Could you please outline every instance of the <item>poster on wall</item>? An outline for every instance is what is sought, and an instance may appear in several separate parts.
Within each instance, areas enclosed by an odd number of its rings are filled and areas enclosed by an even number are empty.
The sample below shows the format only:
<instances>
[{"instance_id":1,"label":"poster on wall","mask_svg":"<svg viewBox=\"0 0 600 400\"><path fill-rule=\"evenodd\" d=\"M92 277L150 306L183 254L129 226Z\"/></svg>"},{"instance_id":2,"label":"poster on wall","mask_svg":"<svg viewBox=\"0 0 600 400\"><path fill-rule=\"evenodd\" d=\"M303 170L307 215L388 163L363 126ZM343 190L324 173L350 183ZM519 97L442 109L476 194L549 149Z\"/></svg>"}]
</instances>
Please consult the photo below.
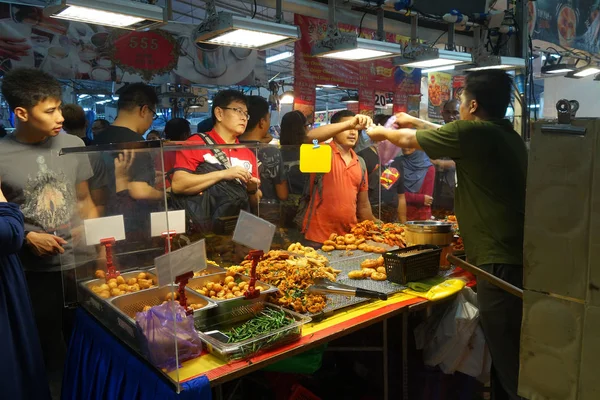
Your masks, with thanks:
<instances>
[{"instance_id":1,"label":"poster on wall","mask_svg":"<svg viewBox=\"0 0 600 400\"><path fill-rule=\"evenodd\" d=\"M528 2L528 23L529 35L534 39L547 47L555 45L571 49L576 49L594 53L600 52L600 1L596 0L540 0Z\"/></svg>"},{"instance_id":2,"label":"poster on wall","mask_svg":"<svg viewBox=\"0 0 600 400\"><path fill-rule=\"evenodd\" d=\"M450 99L452 78L452 75L442 72L434 72L429 74L428 81L428 115L429 119L442 120L442 108L444 103Z\"/></svg>"},{"instance_id":3,"label":"poster on wall","mask_svg":"<svg viewBox=\"0 0 600 400\"><path fill-rule=\"evenodd\" d=\"M78 79L100 81L131 82L144 81L155 84L171 83L227 85L240 84L255 85L260 82L266 82L266 70L265 53L254 50L196 44L190 37L177 36L162 30L138 32L108 28L102 26L45 17L39 7L0 3L0 74L19 67L37 68L47 72L60 79Z\"/></svg>"}]
</instances>

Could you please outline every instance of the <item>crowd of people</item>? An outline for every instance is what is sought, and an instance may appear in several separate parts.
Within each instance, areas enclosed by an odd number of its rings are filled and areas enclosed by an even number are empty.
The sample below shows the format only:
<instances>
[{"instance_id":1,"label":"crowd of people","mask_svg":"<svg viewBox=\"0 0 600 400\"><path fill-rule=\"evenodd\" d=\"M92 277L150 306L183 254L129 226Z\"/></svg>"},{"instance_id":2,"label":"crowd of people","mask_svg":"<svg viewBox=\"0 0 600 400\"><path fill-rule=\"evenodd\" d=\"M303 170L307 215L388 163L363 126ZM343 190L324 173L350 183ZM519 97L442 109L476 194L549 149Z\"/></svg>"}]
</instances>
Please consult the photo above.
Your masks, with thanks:
<instances>
[{"instance_id":1,"label":"crowd of people","mask_svg":"<svg viewBox=\"0 0 600 400\"><path fill-rule=\"evenodd\" d=\"M141 83L130 84L120 92L116 121L95 120L92 125L93 139L86 138L87 123L84 112L75 105L61 106L61 83L40 70L15 69L3 77L2 92L17 120L15 132L0 140L0 235L9 235L2 242L2 275L11 281L0 280L6 311L0 338L12 357L2 365L20 376L5 383L9 375L3 373L0 382L19 398L36 389L39 400L51 396L46 387L30 387L27 382L44 382L40 366L44 364L52 396L57 397L73 315L64 305L64 296L73 296L75 277L67 272L82 264L91 272L102 257L99 249L82 244L81 220L123 214L128 245L149 243L149 213L165 209L163 184L167 187L169 208L186 210L188 229L197 232L217 231L243 210L260 213L260 208L275 205L275 218L285 227L297 226L308 244L319 248L332 233L345 234L359 221L381 219L387 222L431 219L437 175L458 175L456 208L470 261L518 286L522 285L522 249L526 153L521 139L503 118L510 99L510 77L493 71L469 74L461 102L446 102L443 114L447 125L439 126L399 112L390 128L385 128L388 116L372 118L345 110L334 114L330 124L312 129L309 119L299 111L288 112L281 120L280 148L269 145L270 107L266 99L232 90L219 91L213 99L210 128L192 135L189 122L178 117L167 122L163 134L150 132L148 140L166 139L185 143L157 158L150 152L124 150L57 156L62 148L140 142L157 117L158 96L153 88ZM520 304L483 283L479 287L482 323L494 361L496 389L516 398ZM300 145L316 141L332 150L331 172L324 174L305 174L300 171ZM378 145L383 141L394 144L383 158ZM483 83L490 80L497 97L487 95ZM365 138L367 143L358 153L353 149ZM37 326L38 336L30 328L25 336L20 330ZM510 154L510 166L502 155Z\"/></svg>"}]
</instances>

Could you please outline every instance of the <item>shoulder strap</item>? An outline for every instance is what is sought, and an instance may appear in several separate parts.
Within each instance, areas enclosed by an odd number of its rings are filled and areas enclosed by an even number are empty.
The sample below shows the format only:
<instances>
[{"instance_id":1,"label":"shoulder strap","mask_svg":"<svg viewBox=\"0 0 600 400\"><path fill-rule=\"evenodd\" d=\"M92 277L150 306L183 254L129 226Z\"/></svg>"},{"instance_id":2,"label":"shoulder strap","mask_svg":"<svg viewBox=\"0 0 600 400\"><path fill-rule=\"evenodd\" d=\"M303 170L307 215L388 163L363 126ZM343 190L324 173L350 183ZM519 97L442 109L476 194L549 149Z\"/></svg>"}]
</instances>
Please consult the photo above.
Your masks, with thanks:
<instances>
[{"instance_id":1,"label":"shoulder strap","mask_svg":"<svg viewBox=\"0 0 600 400\"><path fill-rule=\"evenodd\" d=\"M367 167L365 162L363 158L362 157L357 155L358 159L361 169L362 173L361 184L361 186L364 181L367 174Z\"/></svg>"},{"instance_id":2,"label":"shoulder strap","mask_svg":"<svg viewBox=\"0 0 600 400\"><path fill-rule=\"evenodd\" d=\"M231 168L231 165L228 158L222 150L217 148L214 148L210 150L212 151L214 155L221 164L227 168ZM201 133L199 132L198 134L208 146L213 146L217 144L214 141L210 136L205 133Z\"/></svg>"},{"instance_id":3,"label":"shoulder strap","mask_svg":"<svg viewBox=\"0 0 600 400\"><path fill-rule=\"evenodd\" d=\"M306 224L303 228L303 232L308 231L311 220L313 214L316 210L321 204L323 200L322 192L323 186L323 178L324 174L320 174L316 173L312 184L309 179L307 183L309 187L309 198L307 208L307 220ZM317 192L319 195L319 200L317 204L313 206Z\"/></svg>"}]
</instances>

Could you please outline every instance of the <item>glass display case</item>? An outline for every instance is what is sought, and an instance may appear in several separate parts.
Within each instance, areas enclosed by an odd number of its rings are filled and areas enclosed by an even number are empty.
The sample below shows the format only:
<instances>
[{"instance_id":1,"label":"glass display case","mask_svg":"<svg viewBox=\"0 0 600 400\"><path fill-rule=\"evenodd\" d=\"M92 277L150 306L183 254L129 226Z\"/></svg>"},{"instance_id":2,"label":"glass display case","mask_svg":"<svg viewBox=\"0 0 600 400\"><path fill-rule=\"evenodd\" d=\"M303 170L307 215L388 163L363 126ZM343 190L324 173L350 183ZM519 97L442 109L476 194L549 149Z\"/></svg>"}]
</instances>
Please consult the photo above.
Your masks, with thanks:
<instances>
[{"instance_id":1,"label":"glass display case","mask_svg":"<svg viewBox=\"0 0 600 400\"><path fill-rule=\"evenodd\" d=\"M70 228L73 239L68 251L61 256L64 296L67 305L80 304L111 332L152 364L180 389L177 367L190 358L199 357L202 344L196 330L206 332L206 325L214 329L214 324L241 307L247 315L251 306L268 302L308 317L294 319L304 323L320 313L365 300L334 295L327 297L305 293L307 282L299 289L282 290L279 283L302 268L309 268L320 276L352 283L368 290L376 281L360 282L348 280L348 268L358 269L362 260L377 258L385 251L403 244L400 235L402 229L381 231L381 235L375 234L369 222L354 226L370 213L382 223L398 222L398 196L381 194L391 186L381 188L380 171L373 176L362 166L355 183L364 189L371 182L369 210L357 208L360 200L345 193L331 192L311 206L316 210L310 222L318 228L318 234L308 239L299 227L308 223L307 217L297 218L306 202L305 185L322 173L310 175L301 171L299 146L273 146L256 143L207 146L189 140L185 142L141 142L63 149L60 157L88 158L93 172L88 184L95 211L84 213L80 203ZM258 295L249 296L251 260L248 255L251 249L233 241L232 237L241 211L246 211L274 225L274 234L269 249L258 262L259 279L254 286ZM318 238L327 231L327 241L334 240L334 246L318 250L325 241ZM383 281L378 289L392 293L399 289ZM193 249L183 257L174 257L178 250ZM333 179L344 179L345 169ZM179 264L187 266L180 275ZM340 218L346 221L345 225L337 223ZM336 190L350 190L339 185ZM385 179L395 179L393 173Z\"/></svg>"}]
</instances>

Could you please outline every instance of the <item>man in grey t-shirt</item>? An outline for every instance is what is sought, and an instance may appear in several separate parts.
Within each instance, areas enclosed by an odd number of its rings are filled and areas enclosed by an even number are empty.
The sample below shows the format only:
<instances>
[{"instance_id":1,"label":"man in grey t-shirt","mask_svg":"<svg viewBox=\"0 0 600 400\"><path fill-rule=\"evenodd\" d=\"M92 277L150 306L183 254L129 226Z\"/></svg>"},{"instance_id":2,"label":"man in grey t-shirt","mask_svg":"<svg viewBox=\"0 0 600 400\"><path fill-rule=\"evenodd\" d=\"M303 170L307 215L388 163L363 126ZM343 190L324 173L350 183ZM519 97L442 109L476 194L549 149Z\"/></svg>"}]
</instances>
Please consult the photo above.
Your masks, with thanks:
<instances>
[{"instance_id":1,"label":"man in grey t-shirt","mask_svg":"<svg viewBox=\"0 0 600 400\"><path fill-rule=\"evenodd\" d=\"M8 201L19 204L25 218L25 241L21 254L44 356L44 360L53 397L59 396L68 337L73 315L64 308L63 285L67 291L70 285L64 285L61 264L68 270L74 262L73 249L79 240L77 232L81 232L81 219L96 218L98 214L90 195L87 180L93 175L88 157L84 155L59 156L60 149L67 147L79 147L84 145L81 139L62 133L61 92L60 83L50 75L35 69L15 69L5 75L2 81L2 93L15 117L16 129L12 134L0 140L0 171L2 189Z\"/></svg>"}]
</instances>

